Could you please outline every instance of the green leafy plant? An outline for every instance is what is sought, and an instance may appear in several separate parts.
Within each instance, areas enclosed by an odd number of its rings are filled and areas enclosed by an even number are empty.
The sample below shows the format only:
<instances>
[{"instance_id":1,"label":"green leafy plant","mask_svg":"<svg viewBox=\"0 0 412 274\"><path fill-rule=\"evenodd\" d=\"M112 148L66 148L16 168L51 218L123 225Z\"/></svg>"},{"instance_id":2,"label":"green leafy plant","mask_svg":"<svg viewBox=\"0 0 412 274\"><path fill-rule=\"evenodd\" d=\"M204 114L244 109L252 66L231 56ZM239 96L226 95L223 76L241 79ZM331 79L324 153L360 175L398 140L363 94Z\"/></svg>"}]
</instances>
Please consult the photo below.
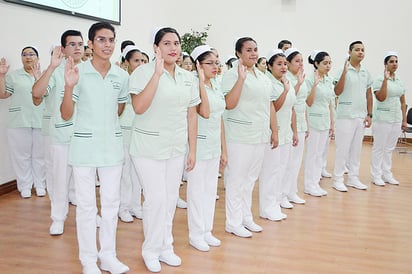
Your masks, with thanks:
<instances>
[{"instance_id":1,"label":"green leafy plant","mask_svg":"<svg viewBox=\"0 0 412 274\"><path fill-rule=\"evenodd\" d=\"M182 52L186 52L190 54L193 50L195 48L200 45L206 44L206 40L208 36L208 32L211 26L209 23L204 29L204 31L196 31L192 29L190 33L186 33L181 37L182 43L181 42Z\"/></svg>"}]
</instances>

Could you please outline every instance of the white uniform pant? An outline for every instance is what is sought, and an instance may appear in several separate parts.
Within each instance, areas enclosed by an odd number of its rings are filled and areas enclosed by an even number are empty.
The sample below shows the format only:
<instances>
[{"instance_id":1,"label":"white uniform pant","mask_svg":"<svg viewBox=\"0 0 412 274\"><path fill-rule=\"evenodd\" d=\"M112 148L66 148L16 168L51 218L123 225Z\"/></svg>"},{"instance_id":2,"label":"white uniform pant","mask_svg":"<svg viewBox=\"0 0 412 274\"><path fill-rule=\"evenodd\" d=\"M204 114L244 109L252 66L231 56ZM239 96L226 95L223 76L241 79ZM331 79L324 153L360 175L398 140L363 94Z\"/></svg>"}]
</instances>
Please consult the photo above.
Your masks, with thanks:
<instances>
[{"instance_id":1,"label":"white uniform pant","mask_svg":"<svg viewBox=\"0 0 412 274\"><path fill-rule=\"evenodd\" d=\"M322 158L322 170L325 170L327 165L327 157L330 144L330 136L328 136L327 141L326 139L325 145L323 149Z\"/></svg>"},{"instance_id":2,"label":"white uniform pant","mask_svg":"<svg viewBox=\"0 0 412 274\"><path fill-rule=\"evenodd\" d=\"M216 200L218 177L220 158L215 158L213 159L197 161L194 169L187 173L187 209L188 217L189 239L195 240L203 240L205 234L212 232Z\"/></svg>"},{"instance_id":3,"label":"white uniform pant","mask_svg":"<svg viewBox=\"0 0 412 274\"><path fill-rule=\"evenodd\" d=\"M265 147L263 162L261 171L259 175L259 210L260 216L271 216L274 212L279 211L275 208L279 206L280 202L281 182L279 175L280 157L280 152L279 148L272 149L270 144L266 144Z\"/></svg>"},{"instance_id":4,"label":"white uniform pant","mask_svg":"<svg viewBox=\"0 0 412 274\"><path fill-rule=\"evenodd\" d=\"M336 150L335 157L334 180L340 182L344 182L345 164L348 169L348 178L358 179L359 175L360 161L362 144L364 135L364 119L357 118L355 119L336 119L335 124L335 144Z\"/></svg>"},{"instance_id":5,"label":"white uniform pant","mask_svg":"<svg viewBox=\"0 0 412 274\"><path fill-rule=\"evenodd\" d=\"M68 163L68 156L69 144L50 144L50 155L52 164L51 168L52 178L52 182L47 184L48 188L49 195L51 202L51 219L54 221L65 221L68 213L68 209L69 185L72 178L72 167Z\"/></svg>"},{"instance_id":6,"label":"white uniform pant","mask_svg":"<svg viewBox=\"0 0 412 274\"><path fill-rule=\"evenodd\" d=\"M116 256L116 233L118 217L117 215L120 201L120 181L122 169L122 165L109 167L83 167L73 166L73 173L76 191L77 204L76 211L76 220L77 234L79 249L79 258L83 266L97 261L97 257L103 258ZM96 235L96 217L97 213L95 185L96 170L98 171L100 180L101 223L99 232L100 253L97 252Z\"/></svg>"},{"instance_id":7,"label":"white uniform pant","mask_svg":"<svg viewBox=\"0 0 412 274\"><path fill-rule=\"evenodd\" d=\"M311 129L309 135L307 139L306 147L305 162L304 177L304 181L305 189L316 189L320 181L323 162L323 153L325 145L329 136L329 130L320 131Z\"/></svg>"},{"instance_id":8,"label":"white uniform pant","mask_svg":"<svg viewBox=\"0 0 412 274\"><path fill-rule=\"evenodd\" d=\"M123 167L120 190L121 188L120 197L120 205L119 212L124 211L130 212L128 210L134 209L136 210L141 208L141 185L138 178L136 170L132 162L131 157L129 153L129 145L124 146L124 152L125 158Z\"/></svg>"},{"instance_id":9,"label":"white uniform pant","mask_svg":"<svg viewBox=\"0 0 412 274\"><path fill-rule=\"evenodd\" d=\"M265 148L268 144L247 144L227 143L228 163L225 170L226 192L226 226L233 228L240 227L244 223L253 221L253 217L251 212L252 200L252 194L255 183L260 173L262 166Z\"/></svg>"},{"instance_id":10,"label":"white uniform pant","mask_svg":"<svg viewBox=\"0 0 412 274\"><path fill-rule=\"evenodd\" d=\"M43 135L44 153L45 172L47 191L50 199L51 201L51 196L53 180L52 166L51 151L51 137L47 135Z\"/></svg>"},{"instance_id":11,"label":"white uniform pant","mask_svg":"<svg viewBox=\"0 0 412 274\"><path fill-rule=\"evenodd\" d=\"M401 130L401 123L392 123L374 122L372 126L373 134L373 142L372 153L371 170L372 178L375 179L379 178L390 179L394 177L391 171L392 165L392 153L396 146Z\"/></svg>"},{"instance_id":12,"label":"white uniform pant","mask_svg":"<svg viewBox=\"0 0 412 274\"><path fill-rule=\"evenodd\" d=\"M298 177L302 163L304 149L305 147L305 137L306 133L304 132L298 132L298 139L299 141L297 146L292 146L291 149L288 164L287 173L286 171L287 177L284 179L289 181L288 184L290 187L288 192L287 193L288 196L292 196L297 193L298 189L297 184L298 186Z\"/></svg>"},{"instance_id":13,"label":"white uniform pant","mask_svg":"<svg viewBox=\"0 0 412 274\"><path fill-rule=\"evenodd\" d=\"M179 190L183 168L184 156L163 160L154 160L145 158L131 157L142 185L144 197L143 210L143 226L145 239L142 246L142 256L146 259L158 259L162 252L166 252L173 251L173 243L172 228L176 205L179 194Z\"/></svg>"},{"instance_id":14,"label":"white uniform pant","mask_svg":"<svg viewBox=\"0 0 412 274\"><path fill-rule=\"evenodd\" d=\"M44 189L46 188L45 179L46 175L44 157L44 140L40 129L36 128L8 128L7 131L11 162L17 178L17 186L19 191L26 190L31 190L33 183L35 188Z\"/></svg>"}]
</instances>

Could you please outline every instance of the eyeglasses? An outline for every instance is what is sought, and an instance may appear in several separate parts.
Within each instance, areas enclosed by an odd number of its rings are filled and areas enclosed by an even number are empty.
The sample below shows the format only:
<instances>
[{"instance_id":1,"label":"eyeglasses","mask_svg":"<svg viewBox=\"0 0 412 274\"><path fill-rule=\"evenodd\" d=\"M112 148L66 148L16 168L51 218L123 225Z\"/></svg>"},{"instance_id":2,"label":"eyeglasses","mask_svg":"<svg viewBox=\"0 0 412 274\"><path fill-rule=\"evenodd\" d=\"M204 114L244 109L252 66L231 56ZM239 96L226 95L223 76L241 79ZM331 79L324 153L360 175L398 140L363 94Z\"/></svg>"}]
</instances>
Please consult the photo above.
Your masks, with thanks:
<instances>
[{"instance_id":1,"label":"eyeglasses","mask_svg":"<svg viewBox=\"0 0 412 274\"><path fill-rule=\"evenodd\" d=\"M100 44L106 44L108 41L110 44L114 44L116 42L115 38L111 38L101 37L100 36L94 39Z\"/></svg>"},{"instance_id":2,"label":"eyeglasses","mask_svg":"<svg viewBox=\"0 0 412 274\"><path fill-rule=\"evenodd\" d=\"M38 56L34 53L24 53L23 52L22 57L31 57L32 58Z\"/></svg>"},{"instance_id":3,"label":"eyeglasses","mask_svg":"<svg viewBox=\"0 0 412 274\"><path fill-rule=\"evenodd\" d=\"M74 42L70 42L66 44L66 48L68 46L72 48L75 48L76 46L81 47L83 47L84 43L82 42L77 42L79 43Z\"/></svg>"},{"instance_id":4,"label":"eyeglasses","mask_svg":"<svg viewBox=\"0 0 412 274\"><path fill-rule=\"evenodd\" d=\"M218 61L214 62L204 62L201 64L205 64L211 66L215 65L219 67L220 66L220 62Z\"/></svg>"}]
</instances>

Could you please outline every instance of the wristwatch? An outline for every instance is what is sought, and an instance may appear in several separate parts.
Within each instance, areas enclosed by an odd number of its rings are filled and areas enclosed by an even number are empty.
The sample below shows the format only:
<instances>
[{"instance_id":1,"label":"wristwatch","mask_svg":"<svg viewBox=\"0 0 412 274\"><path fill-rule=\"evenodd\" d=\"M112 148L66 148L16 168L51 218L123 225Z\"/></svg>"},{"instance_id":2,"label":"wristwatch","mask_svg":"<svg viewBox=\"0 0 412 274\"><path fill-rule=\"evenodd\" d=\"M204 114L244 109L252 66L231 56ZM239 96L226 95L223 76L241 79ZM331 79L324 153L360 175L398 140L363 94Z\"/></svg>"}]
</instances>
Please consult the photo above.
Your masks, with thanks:
<instances>
[{"instance_id":1,"label":"wristwatch","mask_svg":"<svg viewBox=\"0 0 412 274\"><path fill-rule=\"evenodd\" d=\"M372 113L368 113L367 116L370 116L368 117L372 118Z\"/></svg>"}]
</instances>

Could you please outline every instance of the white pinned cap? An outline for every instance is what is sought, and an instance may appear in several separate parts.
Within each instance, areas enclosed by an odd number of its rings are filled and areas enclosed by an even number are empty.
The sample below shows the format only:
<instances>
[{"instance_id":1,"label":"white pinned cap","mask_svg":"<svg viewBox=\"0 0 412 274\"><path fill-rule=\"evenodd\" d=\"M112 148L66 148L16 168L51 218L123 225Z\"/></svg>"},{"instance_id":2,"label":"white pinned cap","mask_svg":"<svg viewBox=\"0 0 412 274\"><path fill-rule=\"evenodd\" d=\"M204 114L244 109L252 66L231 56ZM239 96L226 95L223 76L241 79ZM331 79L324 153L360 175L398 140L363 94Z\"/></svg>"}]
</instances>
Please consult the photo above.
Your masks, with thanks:
<instances>
[{"instance_id":1,"label":"white pinned cap","mask_svg":"<svg viewBox=\"0 0 412 274\"><path fill-rule=\"evenodd\" d=\"M319 50L314 50L310 56L311 59L314 63L316 56L322 51Z\"/></svg>"},{"instance_id":2,"label":"white pinned cap","mask_svg":"<svg viewBox=\"0 0 412 274\"><path fill-rule=\"evenodd\" d=\"M293 53L298 52L299 52L298 49L294 48L288 48L284 53L287 59L288 57L289 56Z\"/></svg>"},{"instance_id":3,"label":"white pinned cap","mask_svg":"<svg viewBox=\"0 0 412 274\"><path fill-rule=\"evenodd\" d=\"M284 52L280 49L274 49L272 50L268 53L266 57L267 61L268 61L275 55L280 54L284 55Z\"/></svg>"},{"instance_id":4,"label":"white pinned cap","mask_svg":"<svg viewBox=\"0 0 412 274\"><path fill-rule=\"evenodd\" d=\"M126 56L130 51L135 50L140 51L140 50L137 46L133 45L129 45L127 46L123 49L122 56L124 58L126 58Z\"/></svg>"},{"instance_id":5,"label":"white pinned cap","mask_svg":"<svg viewBox=\"0 0 412 274\"><path fill-rule=\"evenodd\" d=\"M385 59L390 56L394 56L398 58L398 53L394 51L389 51L385 54L384 59Z\"/></svg>"},{"instance_id":6,"label":"white pinned cap","mask_svg":"<svg viewBox=\"0 0 412 274\"><path fill-rule=\"evenodd\" d=\"M211 51L211 49L209 45L199 45L201 46L197 46L192 52L190 56L191 56L194 61L196 61L199 56L206 52Z\"/></svg>"}]
</instances>

